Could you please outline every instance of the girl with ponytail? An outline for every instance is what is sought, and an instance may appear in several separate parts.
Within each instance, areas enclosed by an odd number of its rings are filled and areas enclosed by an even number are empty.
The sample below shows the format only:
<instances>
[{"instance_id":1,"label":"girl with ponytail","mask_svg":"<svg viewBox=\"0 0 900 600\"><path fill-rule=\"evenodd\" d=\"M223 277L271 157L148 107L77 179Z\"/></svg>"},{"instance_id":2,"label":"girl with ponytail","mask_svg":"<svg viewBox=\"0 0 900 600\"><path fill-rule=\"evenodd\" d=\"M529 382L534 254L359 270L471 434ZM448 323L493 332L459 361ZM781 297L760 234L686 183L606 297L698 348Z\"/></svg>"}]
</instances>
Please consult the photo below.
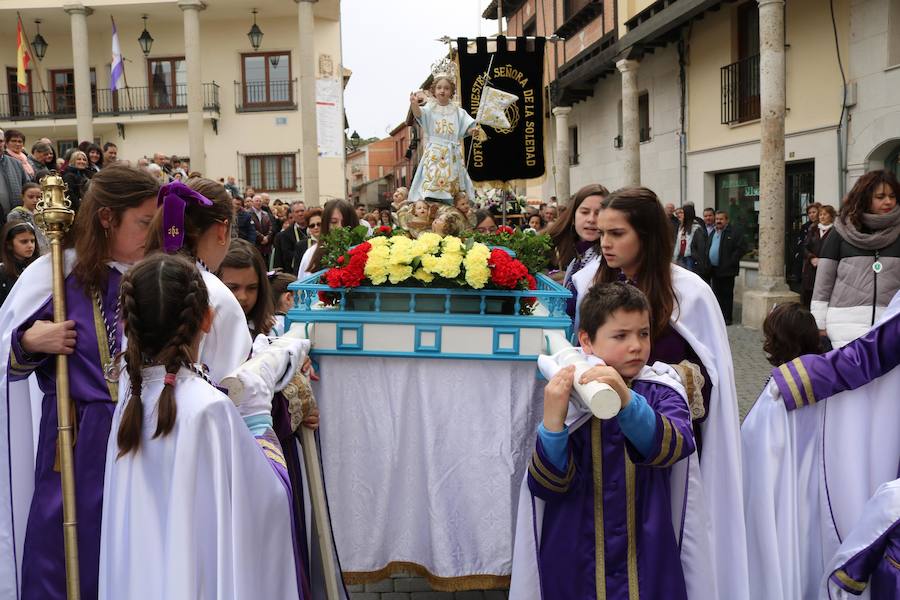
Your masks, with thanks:
<instances>
[{"instance_id":1,"label":"girl with ponytail","mask_svg":"<svg viewBox=\"0 0 900 600\"><path fill-rule=\"evenodd\" d=\"M106 459L106 480L100 555L99 598L201 598L215 590L231 598L299 598L298 573L293 555L290 490L281 447L272 430L272 418L258 406L236 408L229 398L213 386L197 359L202 338L215 320L204 279L192 261L180 256L155 253L128 271L121 285L122 313L128 344L123 356L131 393L116 409Z\"/></svg>"}]
</instances>

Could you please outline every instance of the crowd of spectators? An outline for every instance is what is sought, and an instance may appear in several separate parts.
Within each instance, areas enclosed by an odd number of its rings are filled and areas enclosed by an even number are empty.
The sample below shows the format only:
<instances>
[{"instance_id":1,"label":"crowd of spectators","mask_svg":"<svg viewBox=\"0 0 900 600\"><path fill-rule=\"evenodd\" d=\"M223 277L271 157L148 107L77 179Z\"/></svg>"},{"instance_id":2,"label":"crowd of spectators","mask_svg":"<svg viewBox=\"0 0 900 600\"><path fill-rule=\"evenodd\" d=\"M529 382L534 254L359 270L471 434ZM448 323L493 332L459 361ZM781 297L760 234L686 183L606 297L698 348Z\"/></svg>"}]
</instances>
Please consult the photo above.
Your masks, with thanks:
<instances>
[{"instance_id":1,"label":"crowd of spectators","mask_svg":"<svg viewBox=\"0 0 900 600\"><path fill-rule=\"evenodd\" d=\"M16 129L0 131L0 227L8 223L27 225L24 229L16 226L4 229L3 264L0 268L4 282L15 282L16 272L29 263L12 250L33 248L31 260L47 250L47 241L34 225L33 213L41 192L38 184L42 177L56 170L68 186L68 195L76 212L92 177L106 165L126 161L119 157L116 143L108 142L102 145L86 141L58 156L53 141L42 137L31 144L29 152L25 135ZM233 235L254 245L269 270L298 274L305 253L311 256L322 231L337 223L326 223L331 218L323 214L323 208L307 207L303 201L284 202L249 186L241 189L233 175L218 180L232 197L235 211ZM673 246L671 261L697 274L712 287L726 322L731 325L733 314L735 280L747 248L745 233L730 223L728 212L705 207L700 217L692 203L677 207L672 203L663 204L670 226ZM785 270L801 283L802 304L808 308L812 303L823 251L830 257L837 252L837 261L845 254L842 244L854 247L867 244L873 227L882 227L880 222L873 226L858 215L879 214L869 207L842 210L840 218L833 207L817 203L807 206L807 221L793 240L793 260L789 260ZM575 231L574 221L566 216L567 205L558 204L555 197L537 206L527 206L516 214L503 216L493 207L479 207L462 193L454 199L454 205L468 220L468 227L486 235L495 232L504 224L515 229L551 235L556 253L560 248L583 248L572 256L562 251L554 266L562 274L569 268L572 259L583 259L583 252L593 247L596 254L601 254L597 241L584 239ZM356 221L373 229L380 226L398 226L398 210L406 203L409 191L401 187L394 192L391 204L373 208L340 200L341 208L324 213L341 214L349 209ZM135 164L159 179L161 184L201 176L190 168L189 159L159 152L137 159ZM896 180L889 172L862 178L866 188L849 195L854 206L862 206L897 189ZM864 248L875 253L875 263L890 266L889 277L893 277L893 239L884 248ZM829 286L821 285L820 305L813 307L824 335L826 318L821 305L835 308L827 299L833 292ZM28 232L34 239L31 245L18 245L14 241ZM893 279L878 290L881 296L893 289ZM837 223L844 233L832 235L832 227ZM0 298L5 297L5 283L0 283ZM884 233L869 245L883 242ZM855 236L856 246L843 238ZM826 244L830 236L838 241ZM892 233L893 222L886 229Z\"/></svg>"}]
</instances>

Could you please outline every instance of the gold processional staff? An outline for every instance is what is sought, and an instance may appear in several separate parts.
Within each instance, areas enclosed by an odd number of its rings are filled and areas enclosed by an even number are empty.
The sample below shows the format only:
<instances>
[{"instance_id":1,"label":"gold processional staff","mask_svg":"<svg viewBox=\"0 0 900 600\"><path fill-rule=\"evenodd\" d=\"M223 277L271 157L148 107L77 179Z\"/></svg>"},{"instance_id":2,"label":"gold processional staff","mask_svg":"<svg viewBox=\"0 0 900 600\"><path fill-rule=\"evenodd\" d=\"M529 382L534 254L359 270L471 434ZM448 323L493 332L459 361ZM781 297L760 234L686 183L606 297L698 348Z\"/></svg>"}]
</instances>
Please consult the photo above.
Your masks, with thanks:
<instances>
[{"instance_id":1,"label":"gold processional staff","mask_svg":"<svg viewBox=\"0 0 900 600\"><path fill-rule=\"evenodd\" d=\"M67 600L80 600L80 581L78 556L73 444L74 440L72 404L69 393L68 363L66 354L58 354L56 358L56 381L58 428L58 442L63 505L63 526L66 566ZM73 222L75 214L65 194L67 187L62 178L54 171L40 179L42 195L36 207L35 222L49 240L52 265L53 317L55 324L66 321L65 280L63 253L64 239Z\"/></svg>"}]
</instances>

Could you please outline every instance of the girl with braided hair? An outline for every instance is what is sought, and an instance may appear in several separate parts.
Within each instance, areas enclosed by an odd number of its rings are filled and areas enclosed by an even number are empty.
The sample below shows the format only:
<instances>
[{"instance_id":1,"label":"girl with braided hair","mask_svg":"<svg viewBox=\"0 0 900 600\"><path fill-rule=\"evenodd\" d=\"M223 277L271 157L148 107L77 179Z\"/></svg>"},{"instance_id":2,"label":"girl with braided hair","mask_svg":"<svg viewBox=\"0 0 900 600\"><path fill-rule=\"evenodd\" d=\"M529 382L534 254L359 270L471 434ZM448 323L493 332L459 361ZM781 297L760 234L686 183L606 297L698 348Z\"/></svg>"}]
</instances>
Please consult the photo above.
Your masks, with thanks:
<instances>
[{"instance_id":1,"label":"girl with braided hair","mask_svg":"<svg viewBox=\"0 0 900 600\"><path fill-rule=\"evenodd\" d=\"M251 351L252 340L244 321L243 310L231 290L214 274L220 267L231 243L231 230L234 219L233 199L222 184L206 178L192 178L183 183L175 181L160 188L157 201L158 209L150 228L146 249L148 255L156 251L181 254L195 262L202 275L215 316L210 330L201 342L199 361L208 366L212 381L218 383L247 359Z\"/></svg>"},{"instance_id":2,"label":"girl with braided hair","mask_svg":"<svg viewBox=\"0 0 900 600\"><path fill-rule=\"evenodd\" d=\"M239 409L211 383L197 359L202 338L215 320L203 278L189 258L158 253L137 264L124 277L121 288L121 304L128 344L124 354L131 395L116 407L106 458L106 493L104 497L99 599L142 598L301 598L299 575L291 532L290 486L281 447L272 430L271 408L244 402Z\"/></svg>"},{"instance_id":3,"label":"girl with braided hair","mask_svg":"<svg viewBox=\"0 0 900 600\"><path fill-rule=\"evenodd\" d=\"M63 600L66 596L61 484L57 447L57 383L56 354L68 355L69 389L75 431L74 462L81 597L96 599L105 452L119 389L115 357L124 344L119 325L118 290L123 271L143 257L146 238L156 207L157 181L145 171L115 163L93 177L64 245L66 321L54 324L50 255L40 257L23 272L0 311L0 524L0 598Z\"/></svg>"}]
</instances>

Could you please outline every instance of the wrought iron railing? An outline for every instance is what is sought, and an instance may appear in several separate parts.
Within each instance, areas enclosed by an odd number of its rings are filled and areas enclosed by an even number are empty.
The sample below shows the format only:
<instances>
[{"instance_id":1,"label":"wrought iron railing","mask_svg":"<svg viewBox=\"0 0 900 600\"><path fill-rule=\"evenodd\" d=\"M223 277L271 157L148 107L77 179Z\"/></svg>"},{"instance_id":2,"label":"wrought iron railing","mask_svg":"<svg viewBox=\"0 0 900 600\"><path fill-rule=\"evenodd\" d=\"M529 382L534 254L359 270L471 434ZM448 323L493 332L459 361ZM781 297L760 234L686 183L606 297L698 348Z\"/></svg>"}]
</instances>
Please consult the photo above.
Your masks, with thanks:
<instances>
[{"instance_id":1,"label":"wrought iron railing","mask_svg":"<svg viewBox=\"0 0 900 600\"><path fill-rule=\"evenodd\" d=\"M179 84L175 86L130 87L117 90L105 89L92 90L92 112L94 117L139 114L174 113L187 112L187 84ZM14 121L23 120L73 118L75 114L75 101L73 92L47 91L27 94L18 93L0 94L0 120ZM218 83L203 83L203 110L216 112L220 110Z\"/></svg>"},{"instance_id":2,"label":"wrought iron railing","mask_svg":"<svg viewBox=\"0 0 900 600\"><path fill-rule=\"evenodd\" d=\"M760 119L760 55L754 55L721 68L721 124L728 124L740 123Z\"/></svg>"},{"instance_id":3,"label":"wrought iron railing","mask_svg":"<svg viewBox=\"0 0 900 600\"><path fill-rule=\"evenodd\" d=\"M274 110L289 110L297 108L297 79L291 80L280 80L256 82L234 82L234 94L236 111L241 112Z\"/></svg>"}]
</instances>

